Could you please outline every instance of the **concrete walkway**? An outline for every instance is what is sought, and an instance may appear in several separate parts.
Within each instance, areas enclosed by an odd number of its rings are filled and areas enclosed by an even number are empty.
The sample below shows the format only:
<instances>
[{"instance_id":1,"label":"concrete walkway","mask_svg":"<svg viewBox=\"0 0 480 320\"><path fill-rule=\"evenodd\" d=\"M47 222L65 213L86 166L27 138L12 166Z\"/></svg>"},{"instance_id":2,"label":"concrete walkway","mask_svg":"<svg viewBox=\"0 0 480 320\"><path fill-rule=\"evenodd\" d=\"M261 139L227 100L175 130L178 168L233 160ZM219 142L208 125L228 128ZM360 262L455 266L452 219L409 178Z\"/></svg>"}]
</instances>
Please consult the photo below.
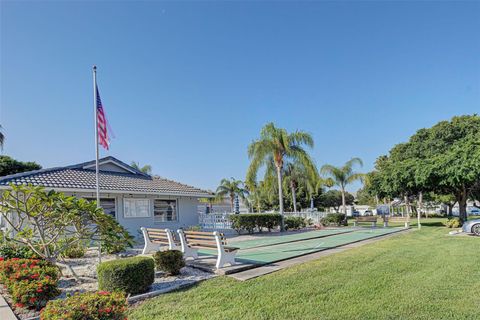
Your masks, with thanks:
<instances>
[{"instance_id":1,"label":"concrete walkway","mask_svg":"<svg viewBox=\"0 0 480 320\"><path fill-rule=\"evenodd\" d=\"M241 281L244 281L275 272L291 266L296 265L321 258L333 254L341 252L368 244L383 240L390 237L396 236L396 235L410 231L412 229L403 229L396 232L356 242L347 244L317 252L301 256L254 268L234 273L228 274L228 276Z\"/></svg>"},{"instance_id":2,"label":"concrete walkway","mask_svg":"<svg viewBox=\"0 0 480 320\"><path fill-rule=\"evenodd\" d=\"M1 294L0 297L0 319L3 320L17 320L17 318Z\"/></svg>"}]
</instances>

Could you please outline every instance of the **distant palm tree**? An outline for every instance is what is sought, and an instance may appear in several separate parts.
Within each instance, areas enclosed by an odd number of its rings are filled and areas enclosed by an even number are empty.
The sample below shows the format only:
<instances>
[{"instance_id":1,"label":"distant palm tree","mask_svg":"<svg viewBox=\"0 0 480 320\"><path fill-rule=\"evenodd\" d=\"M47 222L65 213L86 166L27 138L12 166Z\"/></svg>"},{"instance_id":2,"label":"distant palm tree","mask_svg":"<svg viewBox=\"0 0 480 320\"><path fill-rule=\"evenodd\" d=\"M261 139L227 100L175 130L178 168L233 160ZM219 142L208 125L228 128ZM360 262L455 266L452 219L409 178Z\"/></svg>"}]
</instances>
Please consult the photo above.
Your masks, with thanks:
<instances>
[{"instance_id":1,"label":"distant palm tree","mask_svg":"<svg viewBox=\"0 0 480 320\"><path fill-rule=\"evenodd\" d=\"M3 131L2 133L3 129L3 128L0 124L0 149L2 149L3 151L5 137Z\"/></svg>"},{"instance_id":2,"label":"distant palm tree","mask_svg":"<svg viewBox=\"0 0 480 320\"><path fill-rule=\"evenodd\" d=\"M346 216L346 199L345 197L346 193L345 189L347 185L352 183L358 180L363 180L365 174L354 172L353 168L356 164L363 167L363 161L359 158L352 158L341 167L337 167L330 165L323 165L320 172L330 179L333 183L339 187L342 195L342 211Z\"/></svg>"},{"instance_id":3,"label":"distant palm tree","mask_svg":"<svg viewBox=\"0 0 480 320\"><path fill-rule=\"evenodd\" d=\"M237 180L232 177L231 179L222 179L216 191L217 198L222 198L226 196L230 197L231 211L234 212L234 208L235 198L238 197L245 201L248 194L248 192L244 186L244 184L241 180Z\"/></svg>"},{"instance_id":4,"label":"distant palm tree","mask_svg":"<svg viewBox=\"0 0 480 320\"><path fill-rule=\"evenodd\" d=\"M151 175L152 171L152 169L151 165L145 165L141 167L140 168L140 164L138 162L132 161L130 166L146 174Z\"/></svg>"},{"instance_id":5,"label":"distant palm tree","mask_svg":"<svg viewBox=\"0 0 480 320\"><path fill-rule=\"evenodd\" d=\"M300 186L307 186L308 190L308 183L312 180L318 180L318 174L316 168L311 168L315 170L307 170L303 164L298 161L293 162L289 162L285 165L284 172L285 177L284 182L287 188L290 188L292 197L293 209L294 212L297 212L296 189Z\"/></svg>"},{"instance_id":6,"label":"distant palm tree","mask_svg":"<svg viewBox=\"0 0 480 320\"><path fill-rule=\"evenodd\" d=\"M281 230L284 231L284 223L283 214L284 214L282 182L283 176L284 162L288 160L300 161L306 167L314 167L314 162L303 148L303 145L313 147L314 143L311 135L302 131L297 131L289 134L285 129L277 128L273 123L269 123L262 128L261 132L260 139L254 141L249 145L248 154L251 161L247 174L247 179L248 183L255 181L257 173L261 167L268 166L273 163L277 174L280 214L282 215Z\"/></svg>"}]
</instances>

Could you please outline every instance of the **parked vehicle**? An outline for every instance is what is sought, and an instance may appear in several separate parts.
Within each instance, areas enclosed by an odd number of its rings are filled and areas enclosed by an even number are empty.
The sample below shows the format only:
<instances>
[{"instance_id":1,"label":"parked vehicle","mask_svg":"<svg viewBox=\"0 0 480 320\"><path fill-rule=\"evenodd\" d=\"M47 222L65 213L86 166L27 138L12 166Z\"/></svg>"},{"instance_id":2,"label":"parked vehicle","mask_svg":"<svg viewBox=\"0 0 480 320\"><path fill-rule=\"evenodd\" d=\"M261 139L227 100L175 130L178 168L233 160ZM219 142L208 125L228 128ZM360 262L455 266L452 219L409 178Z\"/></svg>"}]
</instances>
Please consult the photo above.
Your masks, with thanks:
<instances>
[{"instance_id":1,"label":"parked vehicle","mask_svg":"<svg viewBox=\"0 0 480 320\"><path fill-rule=\"evenodd\" d=\"M468 211L469 214L472 215L480 215L480 209L475 207L471 208Z\"/></svg>"},{"instance_id":2,"label":"parked vehicle","mask_svg":"<svg viewBox=\"0 0 480 320\"><path fill-rule=\"evenodd\" d=\"M373 215L373 212L371 210L367 210L364 212L364 216L369 216Z\"/></svg>"},{"instance_id":3,"label":"parked vehicle","mask_svg":"<svg viewBox=\"0 0 480 320\"><path fill-rule=\"evenodd\" d=\"M353 211L352 215L353 217L357 217L360 216L360 212L358 210L354 210L356 211Z\"/></svg>"},{"instance_id":4,"label":"parked vehicle","mask_svg":"<svg viewBox=\"0 0 480 320\"><path fill-rule=\"evenodd\" d=\"M480 236L480 219L474 219L476 220L472 220L466 221L462 227L463 232L476 234L474 235L479 236Z\"/></svg>"}]
</instances>

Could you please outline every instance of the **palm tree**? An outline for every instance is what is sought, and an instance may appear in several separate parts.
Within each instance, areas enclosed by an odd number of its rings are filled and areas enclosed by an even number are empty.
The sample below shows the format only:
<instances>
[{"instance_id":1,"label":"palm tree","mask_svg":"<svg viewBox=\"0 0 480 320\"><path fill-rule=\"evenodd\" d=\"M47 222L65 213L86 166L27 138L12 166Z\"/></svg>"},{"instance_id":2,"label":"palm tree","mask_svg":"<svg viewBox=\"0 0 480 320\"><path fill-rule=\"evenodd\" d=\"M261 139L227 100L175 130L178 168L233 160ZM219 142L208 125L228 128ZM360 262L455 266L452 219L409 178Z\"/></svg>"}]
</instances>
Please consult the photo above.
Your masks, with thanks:
<instances>
[{"instance_id":1,"label":"palm tree","mask_svg":"<svg viewBox=\"0 0 480 320\"><path fill-rule=\"evenodd\" d=\"M290 188L292 197L293 209L294 212L298 212L297 211L296 190L300 185L307 186L307 190L309 181L314 180L318 180L318 176L316 168L311 172L299 161L294 162L290 162L285 165L284 174L284 182L287 188Z\"/></svg>"},{"instance_id":2,"label":"palm tree","mask_svg":"<svg viewBox=\"0 0 480 320\"><path fill-rule=\"evenodd\" d=\"M357 163L360 167L364 165L360 158L352 158L341 167L337 167L327 164L321 167L321 173L333 181L333 184L339 186L342 196L342 210L345 215L346 220L346 197L345 199L346 191L345 189L348 184L358 180L363 180L365 174L359 173L353 171L353 168Z\"/></svg>"},{"instance_id":3,"label":"palm tree","mask_svg":"<svg viewBox=\"0 0 480 320\"><path fill-rule=\"evenodd\" d=\"M222 179L216 191L217 197L222 197L229 196L230 200L231 208L232 212L234 212L234 206L235 198L238 197L245 201L246 201L246 196L248 195L248 191L245 189L244 184L241 180L237 180L232 177L231 179Z\"/></svg>"},{"instance_id":4,"label":"palm tree","mask_svg":"<svg viewBox=\"0 0 480 320\"><path fill-rule=\"evenodd\" d=\"M284 223L283 214L284 214L282 185L284 162L288 160L300 161L305 167L310 168L314 167L313 161L303 148L303 144L309 147L313 147L314 143L311 135L302 131L297 131L289 134L285 129L277 128L273 123L269 123L262 128L260 138L254 141L249 145L248 154L251 161L247 174L247 180L249 183L255 181L258 170L262 167L268 167L273 163L277 174L278 190L280 214L282 214L281 231L284 231Z\"/></svg>"},{"instance_id":5,"label":"palm tree","mask_svg":"<svg viewBox=\"0 0 480 320\"><path fill-rule=\"evenodd\" d=\"M140 168L140 164L138 162L132 161L130 166L146 174L151 175L152 171L152 169L151 165L145 165L141 167Z\"/></svg>"}]
</instances>

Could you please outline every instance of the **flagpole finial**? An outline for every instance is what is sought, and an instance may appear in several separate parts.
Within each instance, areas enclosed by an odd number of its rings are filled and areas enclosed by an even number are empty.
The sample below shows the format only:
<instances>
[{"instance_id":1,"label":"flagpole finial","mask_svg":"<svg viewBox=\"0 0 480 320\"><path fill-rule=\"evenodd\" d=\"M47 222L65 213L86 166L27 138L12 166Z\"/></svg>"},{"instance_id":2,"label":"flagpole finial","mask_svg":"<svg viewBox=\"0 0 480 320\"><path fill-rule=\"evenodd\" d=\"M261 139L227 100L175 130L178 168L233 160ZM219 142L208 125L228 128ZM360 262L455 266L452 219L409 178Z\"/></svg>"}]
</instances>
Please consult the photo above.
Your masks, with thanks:
<instances>
[{"instance_id":1,"label":"flagpole finial","mask_svg":"<svg viewBox=\"0 0 480 320\"><path fill-rule=\"evenodd\" d=\"M93 65L93 69L95 72L97 68L96 65Z\"/></svg>"}]
</instances>

